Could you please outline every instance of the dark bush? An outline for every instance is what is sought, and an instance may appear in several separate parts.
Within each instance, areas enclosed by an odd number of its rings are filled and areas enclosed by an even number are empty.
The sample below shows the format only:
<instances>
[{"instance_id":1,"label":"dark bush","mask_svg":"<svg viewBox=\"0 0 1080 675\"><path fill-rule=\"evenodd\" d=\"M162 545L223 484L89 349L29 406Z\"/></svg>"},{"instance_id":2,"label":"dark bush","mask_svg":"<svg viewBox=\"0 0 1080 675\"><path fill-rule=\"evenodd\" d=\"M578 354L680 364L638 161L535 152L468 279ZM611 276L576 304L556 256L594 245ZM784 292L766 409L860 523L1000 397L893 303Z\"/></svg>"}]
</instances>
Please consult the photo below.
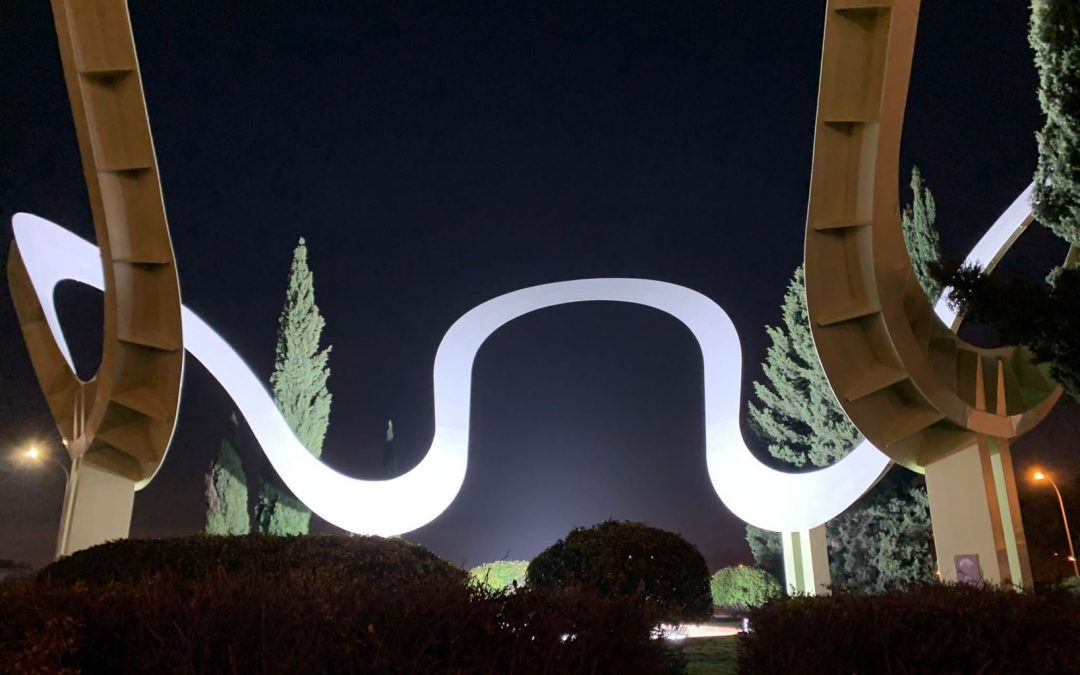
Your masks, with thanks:
<instances>
[{"instance_id":1,"label":"dark bush","mask_svg":"<svg viewBox=\"0 0 1080 675\"><path fill-rule=\"evenodd\" d=\"M114 542L77 554L44 569L38 576L0 583L0 673L150 673L163 675L201 673L331 674L342 673L444 673L462 675L568 673L672 673L679 656L651 637L652 619L633 603L579 592L523 589L510 595L465 584L465 573L423 549L402 541L363 537L195 537L190 539Z\"/></svg>"},{"instance_id":2,"label":"dark bush","mask_svg":"<svg viewBox=\"0 0 1080 675\"><path fill-rule=\"evenodd\" d=\"M699 550L679 535L633 522L607 521L590 528L575 528L566 537L539 554L528 566L527 585L543 588L584 589L610 598L625 598L639 603L659 621L674 622L708 619L711 612L708 569Z\"/></svg>"},{"instance_id":3,"label":"dark bush","mask_svg":"<svg viewBox=\"0 0 1080 675\"><path fill-rule=\"evenodd\" d=\"M428 584L392 588L342 575L270 575L248 572L178 581L156 577L101 586L51 584L35 579L0 584L0 673L150 673L161 675L200 673L326 674L349 673L411 674L415 673L466 674L617 673L670 674L673 656L660 640L650 639L651 621L632 603L586 595L524 589L512 594L484 591L442 578Z\"/></svg>"},{"instance_id":4,"label":"dark bush","mask_svg":"<svg viewBox=\"0 0 1080 675\"><path fill-rule=\"evenodd\" d=\"M240 536L198 536L183 538L148 540L129 539L110 542L77 552L42 569L38 574L39 579L56 584L68 584L80 581L95 585L154 577L178 580L193 580L208 576L246 574L250 573L273 576L293 575L304 572L317 575L348 576L380 581L384 583L428 581L441 578L465 582L466 573L422 547L402 540L368 536L351 537L328 535L289 537L266 535Z\"/></svg>"},{"instance_id":5,"label":"dark bush","mask_svg":"<svg viewBox=\"0 0 1080 675\"><path fill-rule=\"evenodd\" d=\"M872 596L839 594L828 597L797 597L771 602L749 613L753 632L740 637L739 672L744 675L783 673L792 675L826 673L979 673L983 675L1013 673L1080 673L1080 600L1063 592L1042 594L1022 593L1002 588L930 584Z\"/></svg>"}]
</instances>

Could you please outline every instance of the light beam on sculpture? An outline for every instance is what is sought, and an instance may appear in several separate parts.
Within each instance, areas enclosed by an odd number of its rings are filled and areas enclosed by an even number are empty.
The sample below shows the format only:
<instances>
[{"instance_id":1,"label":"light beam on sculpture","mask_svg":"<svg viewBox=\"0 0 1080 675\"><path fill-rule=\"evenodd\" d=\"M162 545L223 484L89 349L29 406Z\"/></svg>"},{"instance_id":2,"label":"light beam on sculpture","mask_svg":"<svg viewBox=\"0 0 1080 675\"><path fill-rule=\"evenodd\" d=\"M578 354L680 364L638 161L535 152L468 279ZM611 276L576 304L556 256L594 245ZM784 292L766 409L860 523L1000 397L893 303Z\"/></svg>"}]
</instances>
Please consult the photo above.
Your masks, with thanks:
<instances>
[{"instance_id":1,"label":"light beam on sculpture","mask_svg":"<svg viewBox=\"0 0 1080 675\"><path fill-rule=\"evenodd\" d=\"M395 479L380 481L354 479L334 471L308 452L292 433L260 379L213 329L187 307L182 308L184 346L228 392L283 481L314 513L351 532L390 535L415 530L440 515L459 493L467 468L472 370L475 356L486 339L505 324L532 311L574 302L609 301L639 304L664 311L688 327L702 350L707 467L716 493L731 511L747 522L769 530L788 532L813 529L842 512L863 494L889 466L890 460L865 440L831 467L793 475L766 467L751 454L741 437L741 346L734 325L720 306L695 290L664 282L639 279L587 279L547 284L515 291L481 304L455 321L440 343L433 368L435 431L429 452L413 470ZM74 280L101 290L103 281L98 247L46 220L29 214L17 214L13 220L15 240L50 332L70 369L75 370L54 305L54 287L62 280ZM1008 210L972 254L997 261L1030 220L1030 208L1017 215Z\"/></svg>"}]
</instances>

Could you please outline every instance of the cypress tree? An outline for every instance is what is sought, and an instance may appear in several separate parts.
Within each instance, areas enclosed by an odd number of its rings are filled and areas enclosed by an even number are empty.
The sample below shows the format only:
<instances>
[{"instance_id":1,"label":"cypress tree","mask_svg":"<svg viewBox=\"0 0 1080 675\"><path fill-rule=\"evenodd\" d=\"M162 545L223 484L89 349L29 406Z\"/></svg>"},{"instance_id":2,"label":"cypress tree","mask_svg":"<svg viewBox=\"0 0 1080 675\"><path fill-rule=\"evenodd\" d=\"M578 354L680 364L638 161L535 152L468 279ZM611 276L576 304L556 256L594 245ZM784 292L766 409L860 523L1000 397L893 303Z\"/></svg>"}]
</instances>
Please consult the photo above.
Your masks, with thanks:
<instances>
[{"instance_id":1,"label":"cypress tree","mask_svg":"<svg viewBox=\"0 0 1080 675\"><path fill-rule=\"evenodd\" d=\"M771 342L763 365L764 381L752 384L756 400L748 403L751 427L766 442L770 454L782 463L793 467L824 466L839 460L861 439L857 430L840 407L822 369L813 343L806 305L804 269L800 266L795 272L785 294L781 310L783 325L766 327ZM928 501L922 477L906 471L893 471L844 513L827 524L832 583L857 592L877 592L913 581L929 579L934 565L928 545L931 533ZM903 210L903 223L913 268L926 290L930 266L939 256L938 237L934 230L935 208L933 197L916 168L912 173L913 204ZM758 567L775 569L781 549L779 535L748 525L746 536Z\"/></svg>"},{"instance_id":2,"label":"cypress tree","mask_svg":"<svg viewBox=\"0 0 1080 675\"><path fill-rule=\"evenodd\" d=\"M769 454L786 464L798 467L828 465L846 454L858 439L859 434L836 402L834 394L821 368L810 330L805 298L805 274L801 265L795 272L785 294L781 310L783 325L765 327L771 341L763 367L765 382L753 382L753 390L758 402L748 402L751 426L768 444Z\"/></svg>"},{"instance_id":3,"label":"cypress tree","mask_svg":"<svg viewBox=\"0 0 1080 675\"><path fill-rule=\"evenodd\" d=\"M1029 41L1035 53L1035 61L1040 80L1038 94L1045 121L1043 128L1037 133L1038 157L1033 205L1036 218L1072 246L1080 246L1080 4L1075 0L1032 0L1032 12Z\"/></svg>"},{"instance_id":4,"label":"cypress tree","mask_svg":"<svg viewBox=\"0 0 1080 675\"><path fill-rule=\"evenodd\" d=\"M784 574L784 567L782 545L779 533L763 529L747 523L746 528L746 539L756 566L772 574L778 578L782 578Z\"/></svg>"},{"instance_id":5,"label":"cypress tree","mask_svg":"<svg viewBox=\"0 0 1080 675\"><path fill-rule=\"evenodd\" d=\"M932 303L936 301L943 289L942 284L931 274L931 266L940 260L940 246L938 230L935 225L936 219L936 206L932 193L924 186L921 173L915 166L912 170L910 186L913 194L913 201L902 210L902 228L914 272L923 290Z\"/></svg>"},{"instance_id":6,"label":"cypress tree","mask_svg":"<svg viewBox=\"0 0 1080 675\"><path fill-rule=\"evenodd\" d=\"M316 457L320 457L329 419L331 396L326 385L329 376L328 359L331 347L320 347L320 341L325 322L315 302L313 275L308 265L306 241L301 237L294 251L284 307L280 316L274 368L270 380L273 397L284 417L302 444ZM258 532L283 535L305 534L309 531L311 512L282 483L270 468L263 476L256 513Z\"/></svg>"},{"instance_id":7,"label":"cypress tree","mask_svg":"<svg viewBox=\"0 0 1080 675\"><path fill-rule=\"evenodd\" d=\"M205 533L211 535L237 535L250 533L250 521L248 513L248 490L245 476L237 449L239 426L237 417L235 413L230 416L228 427L217 456L205 478L207 507Z\"/></svg>"}]
</instances>

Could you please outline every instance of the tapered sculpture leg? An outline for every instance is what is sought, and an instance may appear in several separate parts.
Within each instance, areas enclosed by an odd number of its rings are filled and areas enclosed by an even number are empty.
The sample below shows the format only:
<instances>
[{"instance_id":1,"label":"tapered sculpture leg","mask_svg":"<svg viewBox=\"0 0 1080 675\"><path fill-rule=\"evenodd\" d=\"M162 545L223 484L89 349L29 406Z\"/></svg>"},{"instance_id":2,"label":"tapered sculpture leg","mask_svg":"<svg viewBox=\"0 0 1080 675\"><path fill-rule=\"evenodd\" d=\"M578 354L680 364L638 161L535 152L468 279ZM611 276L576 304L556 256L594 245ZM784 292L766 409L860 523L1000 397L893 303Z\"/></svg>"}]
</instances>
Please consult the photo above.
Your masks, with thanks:
<instances>
[{"instance_id":1,"label":"tapered sculpture leg","mask_svg":"<svg viewBox=\"0 0 1080 675\"><path fill-rule=\"evenodd\" d=\"M135 482L130 479L84 462L80 457L73 462L66 491L57 548L58 558L107 541L128 537L133 506Z\"/></svg>"},{"instance_id":2,"label":"tapered sculpture leg","mask_svg":"<svg viewBox=\"0 0 1080 675\"><path fill-rule=\"evenodd\" d=\"M829 567L825 525L821 525L813 529L782 533L785 583L788 592L793 594L812 595L828 595L831 583Z\"/></svg>"},{"instance_id":3,"label":"tapered sculpture leg","mask_svg":"<svg viewBox=\"0 0 1080 675\"><path fill-rule=\"evenodd\" d=\"M1032 587L1032 575L1018 501L1010 449L1007 440L980 435L978 442L960 451L927 465L925 471L940 576L945 581L1008 583L1020 587Z\"/></svg>"}]
</instances>

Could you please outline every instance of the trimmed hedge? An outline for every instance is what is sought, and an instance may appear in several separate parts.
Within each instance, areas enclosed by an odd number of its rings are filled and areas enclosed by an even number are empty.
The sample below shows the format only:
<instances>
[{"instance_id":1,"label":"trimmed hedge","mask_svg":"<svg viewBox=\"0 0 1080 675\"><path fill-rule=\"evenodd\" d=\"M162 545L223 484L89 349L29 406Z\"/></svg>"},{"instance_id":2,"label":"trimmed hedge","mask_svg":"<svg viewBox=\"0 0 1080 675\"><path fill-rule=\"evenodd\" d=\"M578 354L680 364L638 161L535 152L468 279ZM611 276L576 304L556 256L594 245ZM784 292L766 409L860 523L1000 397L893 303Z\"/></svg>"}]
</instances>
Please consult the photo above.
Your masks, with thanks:
<instances>
[{"instance_id":1,"label":"trimmed hedge","mask_svg":"<svg viewBox=\"0 0 1080 675\"><path fill-rule=\"evenodd\" d=\"M422 556L403 543L354 542L353 538L335 538L340 548L320 536L279 540L286 564L270 565L272 544L247 542L243 536L222 547L207 546L203 538L136 542L130 545L153 570L140 575L136 563L123 561L117 543L29 578L0 583L0 673L214 673L313 674L362 673L537 674L634 673L663 675L680 671L679 655L651 636L653 621L635 603L578 592L524 589L512 594L481 589L464 582L464 574L433 573L415 584L399 583L410 571L388 572L390 567ZM257 558L245 563L231 554L248 546ZM314 565L328 551L333 564ZM222 561L205 558L215 552L226 552ZM121 566L110 574L106 562Z\"/></svg>"},{"instance_id":2,"label":"trimmed hedge","mask_svg":"<svg viewBox=\"0 0 1080 675\"><path fill-rule=\"evenodd\" d=\"M750 608L759 606L772 599L783 596L783 589L779 581L769 573L759 568L740 565L718 569L710 579L710 588L713 603L733 611L744 611Z\"/></svg>"},{"instance_id":3,"label":"trimmed hedge","mask_svg":"<svg viewBox=\"0 0 1080 675\"><path fill-rule=\"evenodd\" d=\"M637 602L658 620L673 623L707 619L712 615L708 570L703 557L695 546L676 534L634 522L608 521L589 528L575 528L566 537L539 554L528 566L527 585L542 588L585 589L605 597L624 598Z\"/></svg>"},{"instance_id":4,"label":"trimmed hedge","mask_svg":"<svg viewBox=\"0 0 1080 675\"><path fill-rule=\"evenodd\" d=\"M529 561L514 561L504 560L486 563L469 569L469 575L472 582L494 590L519 588L525 585Z\"/></svg>"},{"instance_id":5,"label":"trimmed hedge","mask_svg":"<svg viewBox=\"0 0 1080 675\"><path fill-rule=\"evenodd\" d=\"M39 579L55 584L127 582L156 577L174 580L193 580L208 576L245 574L252 573L270 576L294 575L303 572L318 575L344 575L389 583L411 583L441 579L465 582L466 573L423 547L401 539L370 536L313 535L293 537L267 535L199 536L185 538L116 540L77 552L42 569L38 574Z\"/></svg>"},{"instance_id":6,"label":"trimmed hedge","mask_svg":"<svg viewBox=\"0 0 1080 675\"><path fill-rule=\"evenodd\" d=\"M872 596L840 594L823 597L795 597L771 602L749 612L753 632L740 636L739 671L742 675L772 674L863 673L1080 673L1080 599L1063 592L1037 594L996 587L929 584Z\"/></svg>"}]
</instances>

